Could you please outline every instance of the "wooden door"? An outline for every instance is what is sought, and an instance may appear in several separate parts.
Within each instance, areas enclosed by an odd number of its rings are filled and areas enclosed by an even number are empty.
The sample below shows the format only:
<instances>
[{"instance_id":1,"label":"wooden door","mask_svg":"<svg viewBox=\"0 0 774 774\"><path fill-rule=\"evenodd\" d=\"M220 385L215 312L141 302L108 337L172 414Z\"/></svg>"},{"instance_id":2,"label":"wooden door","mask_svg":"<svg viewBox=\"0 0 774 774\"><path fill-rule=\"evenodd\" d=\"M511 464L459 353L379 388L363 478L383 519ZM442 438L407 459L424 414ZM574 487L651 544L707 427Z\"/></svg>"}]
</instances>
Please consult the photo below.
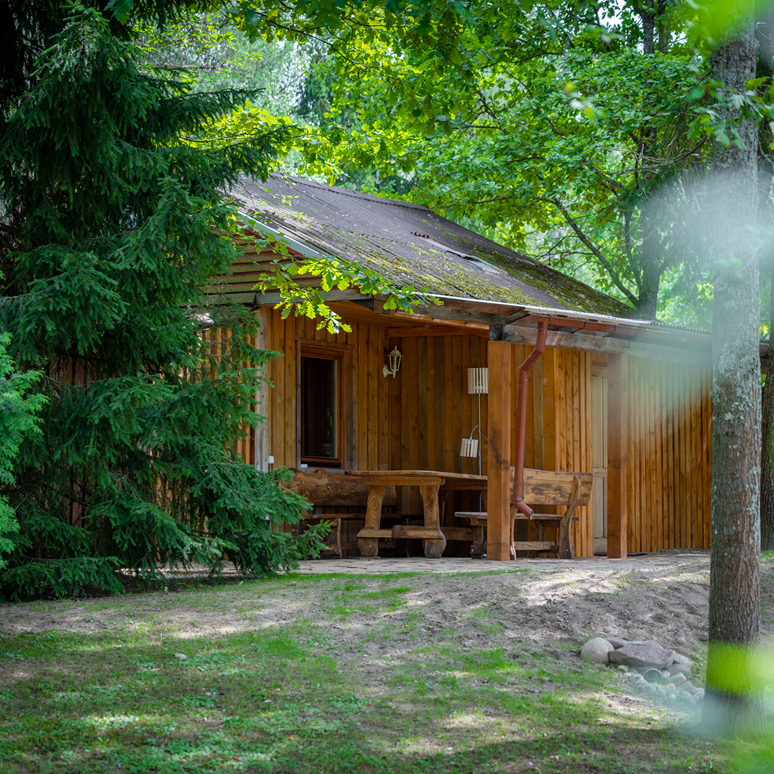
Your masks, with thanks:
<instances>
[{"instance_id":1,"label":"wooden door","mask_svg":"<svg viewBox=\"0 0 774 774\"><path fill-rule=\"evenodd\" d=\"M607 446L608 410L607 406L608 390L607 366L594 364L592 368L591 388L592 456L592 471L593 475L592 496L594 548L594 553L606 553L607 549L607 463L608 455Z\"/></svg>"}]
</instances>

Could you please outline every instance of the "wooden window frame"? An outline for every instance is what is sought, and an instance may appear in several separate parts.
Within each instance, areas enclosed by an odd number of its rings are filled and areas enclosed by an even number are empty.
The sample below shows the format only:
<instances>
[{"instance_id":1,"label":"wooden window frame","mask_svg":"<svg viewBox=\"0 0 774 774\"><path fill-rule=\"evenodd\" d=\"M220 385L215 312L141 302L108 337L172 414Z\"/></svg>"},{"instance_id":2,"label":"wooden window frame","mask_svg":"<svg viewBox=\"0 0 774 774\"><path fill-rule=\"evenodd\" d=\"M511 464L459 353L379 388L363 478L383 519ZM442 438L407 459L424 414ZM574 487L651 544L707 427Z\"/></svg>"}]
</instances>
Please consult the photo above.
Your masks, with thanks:
<instances>
[{"instance_id":1,"label":"wooden window frame","mask_svg":"<svg viewBox=\"0 0 774 774\"><path fill-rule=\"evenodd\" d=\"M297 419L298 437L298 458L301 464L311 467L344 468L347 455L345 428L345 364L344 359L345 353L343 349L310 344L301 344L299 350L297 396L298 415ZM302 423L301 419L302 405L302 373L301 360L305 357L336 361L337 365L336 379L337 421L337 456L329 458L309 457L301 455L302 441Z\"/></svg>"}]
</instances>

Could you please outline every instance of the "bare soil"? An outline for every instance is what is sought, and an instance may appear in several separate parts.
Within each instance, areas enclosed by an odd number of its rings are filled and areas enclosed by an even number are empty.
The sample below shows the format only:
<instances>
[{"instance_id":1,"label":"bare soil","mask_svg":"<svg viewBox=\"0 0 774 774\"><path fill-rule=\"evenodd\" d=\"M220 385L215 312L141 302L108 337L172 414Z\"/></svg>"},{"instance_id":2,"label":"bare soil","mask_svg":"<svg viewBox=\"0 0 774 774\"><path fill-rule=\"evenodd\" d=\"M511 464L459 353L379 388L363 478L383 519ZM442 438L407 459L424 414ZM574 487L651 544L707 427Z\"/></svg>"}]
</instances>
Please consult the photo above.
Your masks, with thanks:
<instances>
[{"instance_id":1,"label":"bare soil","mask_svg":"<svg viewBox=\"0 0 774 774\"><path fill-rule=\"evenodd\" d=\"M394 613L396 623L409 611L419 616L419 628L411 633L412 648L432 644L436 634L453 628L457 640L479 646L492 636L478 625L483 617L503 627L502 637L547 648L559 641L581 645L588 637L613 635L629 639L653 639L686 655L699 652L707 637L709 581L709 558L699 555L663 566L631 571L607 570L603 561L542 569L535 564L502 573L424 573L400 579L406 604ZM331 622L331 595L345 580L318 575L315 583L282 580L260 584L256 595L256 586L232 581L220 587L185 591L185 584L170 582L169 593L155 592L92 600L68 600L0 605L0 633L7 635L46 631L93 632L161 624L161 637L214 637L302 621L328 625L342 647L362 642L365 629L375 621L368 609L339 610ZM762 601L764 634L771 633L774 607L774 562L764 563ZM350 577L360 594L380 591L391 565L385 560L382 573ZM576 659L576 653L562 649L562 658Z\"/></svg>"}]
</instances>

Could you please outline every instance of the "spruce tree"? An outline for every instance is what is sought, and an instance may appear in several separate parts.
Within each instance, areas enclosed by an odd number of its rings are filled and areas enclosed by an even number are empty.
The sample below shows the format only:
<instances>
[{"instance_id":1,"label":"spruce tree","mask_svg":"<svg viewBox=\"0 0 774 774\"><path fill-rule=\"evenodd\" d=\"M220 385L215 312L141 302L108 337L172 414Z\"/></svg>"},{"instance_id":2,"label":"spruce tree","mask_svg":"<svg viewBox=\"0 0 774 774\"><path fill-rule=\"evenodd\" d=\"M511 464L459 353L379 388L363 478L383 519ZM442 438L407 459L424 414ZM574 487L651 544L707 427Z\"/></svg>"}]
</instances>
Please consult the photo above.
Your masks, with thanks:
<instances>
[{"instance_id":1,"label":"spruce tree","mask_svg":"<svg viewBox=\"0 0 774 774\"><path fill-rule=\"evenodd\" d=\"M28 395L41 374L34 372L19 373L14 370L13 363L7 351L7 347L10 337L6 334L0 334L0 485L12 485L14 465L22 442L27 438L40 430L37 424L39 419L38 413L46 399L39 394ZM14 550L19 529L15 513L4 496L0 493L0 571L6 566L4 555Z\"/></svg>"},{"instance_id":2,"label":"spruce tree","mask_svg":"<svg viewBox=\"0 0 774 774\"><path fill-rule=\"evenodd\" d=\"M34 388L41 406L39 433L24 440L0 492L14 509L19 529L6 535L14 544L0 577L0 592L12 598L49 594L75 594L87 587L119 589L116 569L127 568L152 576L160 563L202 563L216 572L225 554L246 572L265 573L293 563L301 549L289 536L271 531L271 522L297 519L305 502L279 485L284 473L261 474L235 457L232 442L258 421L253 403L268 354L251 345L256 323L249 311L204 294L213 277L228 270L239 249L234 241L235 211L220 193L242 173L265 178L287 139L282 126L220 148L201 140L206 129L246 95L231 91L192 94L184 73L151 69L127 33L109 14L74 3L63 17L59 32L35 23L30 37L41 51L32 70L27 52L12 51L17 65L2 76L2 129L0 143L0 332L10 333L9 353L20 371L42 373ZM228 345L212 344L204 330L229 329Z\"/></svg>"}]
</instances>

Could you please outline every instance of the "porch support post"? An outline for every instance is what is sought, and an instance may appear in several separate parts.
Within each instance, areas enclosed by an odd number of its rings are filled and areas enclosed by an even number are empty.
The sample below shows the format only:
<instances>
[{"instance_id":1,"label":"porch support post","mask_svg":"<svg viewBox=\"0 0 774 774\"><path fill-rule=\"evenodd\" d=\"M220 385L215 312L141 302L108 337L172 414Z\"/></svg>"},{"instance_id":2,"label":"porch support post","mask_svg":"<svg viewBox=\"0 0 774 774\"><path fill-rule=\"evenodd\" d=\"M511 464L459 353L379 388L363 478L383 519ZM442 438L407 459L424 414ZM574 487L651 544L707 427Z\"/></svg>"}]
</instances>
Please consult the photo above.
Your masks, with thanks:
<instances>
[{"instance_id":1,"label":"porch support post","mask_svg":"<svg viewBox=\"0 0 774 774\"><path fill-rule=\"evenodd\" d=\"M627 456L628 434L628 355L622 354L610 359L608 367L608 434L607 553L609 558L627 558Z\"/></svg>"},{"instance_id":2,"label":"porch support post","mask_svg":"<svg viewBox=\"0 0 774 774\"><path fill-rule=\"evenodd\" d=\"M511 530L510 523L511 481L510 471L511 461L511 368L512 346L509 342L489 340L488 346L489 389L488 408L488 434L489 438L487 498L487 559L497 561L510 561Z\"/></svg>"}]
</instances>

